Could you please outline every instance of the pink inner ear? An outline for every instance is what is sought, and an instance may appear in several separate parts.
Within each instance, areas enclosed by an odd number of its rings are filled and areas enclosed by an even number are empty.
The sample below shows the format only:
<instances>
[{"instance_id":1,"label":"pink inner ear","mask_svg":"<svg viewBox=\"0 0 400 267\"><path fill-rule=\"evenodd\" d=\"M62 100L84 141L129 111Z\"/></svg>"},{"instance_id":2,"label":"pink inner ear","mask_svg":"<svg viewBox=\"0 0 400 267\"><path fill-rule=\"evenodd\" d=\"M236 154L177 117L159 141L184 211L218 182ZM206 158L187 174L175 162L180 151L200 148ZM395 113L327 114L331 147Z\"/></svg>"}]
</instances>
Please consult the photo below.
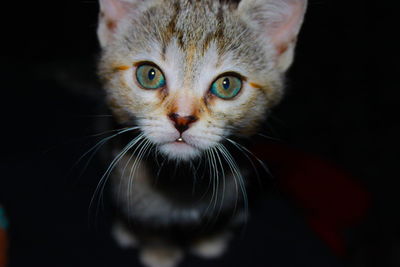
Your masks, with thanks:
<instances>
[{"instance_id":1,"label":"pink inner ear","mask_svg":"<svg viewBox=\"0 0 400 267\"><path fill-rule=\"evenodd\" d=\"M116 26L119 20L120 20L128 13L131 4L122 0L100 0L101 12L108 28L112 31Z\"/></svg>"},{"instance_id":2,"label":"pink inner ear","mask_svg":"<svg viewBox=\"0 0 400 267\"><path fill-rule=\"evenodd\" d=\"M100 19L98 29L98 35L100 43L102 47L106 46L109 41L113 39L113 36L118 26L123 19L125 17L132 12L135 8L135 4L137 4L137 0L129 0L129 2L122 0L100 0Z\"/></svg>"},{"instance_id":3,"label":"pink inner ear","mask_svg":"<svg viewBox=\"0 0 400 267\"><path fill-rule=\"evenodd\" d=\"M286 5L280 16L279 20L275 22L272 26L270 30L271 38L277 49L280 54L284 53L292 42L296 40L296 38L301 26L305 10L305 0L284 0Z\"/></svg>"}]
</instances>

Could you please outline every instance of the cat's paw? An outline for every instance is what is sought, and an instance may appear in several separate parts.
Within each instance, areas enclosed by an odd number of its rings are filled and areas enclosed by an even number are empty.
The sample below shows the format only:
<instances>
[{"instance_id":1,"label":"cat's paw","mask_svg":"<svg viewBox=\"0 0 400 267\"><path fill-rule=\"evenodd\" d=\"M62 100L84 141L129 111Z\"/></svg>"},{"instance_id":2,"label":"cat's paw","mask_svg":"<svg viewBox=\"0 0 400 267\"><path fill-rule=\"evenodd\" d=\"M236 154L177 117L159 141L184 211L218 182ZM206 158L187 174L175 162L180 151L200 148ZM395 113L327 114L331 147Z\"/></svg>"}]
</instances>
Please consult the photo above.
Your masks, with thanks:
<instances>
[{"instance_id":1,"label":"cat's paw","mask_svg":"<svg viewBox=\"0 0 400 267\"><path fill-rule=\"evenodd\" d=\"M227 250L229 241L232 237L233 236L229 233L222 233L224 234L216 235L211 237L205 238L198 240L192 244L191 249L192 254L193 254L200 257L209 259L216 258L220 256Z\"/></svg>"},{"instance_id":2,"label":"cat's paw","mask_svg":"<svg viewBox=\"0 0 400 267\"><path fill-rule=\"evenodd\" d=\"M174 247L160 246L154 247L144 247L140 252L140 260L144 266L149 267L176 267L183 258L183 251L178 248Z\"/></svg>"},{"instance_id":3,"label":"cat's paw","mask_svg":"<svg viewBox=\"0 0 400 267\"><path fill-rule=\"evenodd\" d=\"M137 246L138 242L134 235L120 222L116 222L112 227L112 232L111 232L113 237L119 246L124 249L133 248Z\"/></svg>"}]
</instances>

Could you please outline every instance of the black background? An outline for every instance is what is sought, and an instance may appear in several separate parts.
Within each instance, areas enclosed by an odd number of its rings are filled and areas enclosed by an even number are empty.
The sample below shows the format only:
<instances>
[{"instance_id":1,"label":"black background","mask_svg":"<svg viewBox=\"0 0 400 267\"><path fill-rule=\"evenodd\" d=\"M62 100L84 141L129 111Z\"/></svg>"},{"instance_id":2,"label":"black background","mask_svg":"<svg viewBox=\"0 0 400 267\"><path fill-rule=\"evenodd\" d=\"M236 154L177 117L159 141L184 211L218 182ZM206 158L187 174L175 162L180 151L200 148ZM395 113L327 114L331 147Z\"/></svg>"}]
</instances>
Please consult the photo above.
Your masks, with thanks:
<instances>
[{"instance_id":1,"label":"black background","mask_svg":"<svg viewBox=\"0 0 400 267\"><path fill-rule=\"evenodd\" d=\"M217 266L400 266L400 224L398 175L399 155L398 100L400 96L397 79L400 74L397 62L398 48L397 4L381 1L366 5L366 1L341 1L311 0L303 29L299 41L295 63L289 72L288 91L285 99L268 121L268 133L301 150L309 152L331 161L350 172L372 195L372 206L367 217L360 228L347 257L338 259L315 237L293 205L284 200L271 200L265 206L265 212L251 226L247 236L234 243L232 251L221 260L207 264ZM105 211L96 217L87 209L102 169L95 163L91 164L85 174L80 177L70 167L94 141L87 135L94 134L94 123L110 113L100 113L102 93L97 84L95 63L99 50L95 33L98 7L96 1L67 0L48 3L37 1L8 3L2 7L1 25L2 61L1 68L1 150L0 202L4 204L11 221L11 266L134 266L137 262L134 251L122 251L116 247L108 234L109 220ZM186 266L203 266L204 262L190 257Z\"/></svg>"}]
</instances>

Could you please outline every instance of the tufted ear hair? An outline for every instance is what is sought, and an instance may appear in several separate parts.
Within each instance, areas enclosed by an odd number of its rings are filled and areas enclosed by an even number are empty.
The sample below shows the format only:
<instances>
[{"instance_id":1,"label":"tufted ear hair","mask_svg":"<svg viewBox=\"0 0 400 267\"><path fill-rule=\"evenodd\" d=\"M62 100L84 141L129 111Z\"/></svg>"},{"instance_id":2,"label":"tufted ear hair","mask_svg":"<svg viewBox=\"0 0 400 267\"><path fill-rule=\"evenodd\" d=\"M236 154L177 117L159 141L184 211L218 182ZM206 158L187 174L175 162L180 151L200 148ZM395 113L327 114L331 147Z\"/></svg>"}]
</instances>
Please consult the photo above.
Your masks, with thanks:
<instances>
[{"instance_id":1,"label":"tufted ear hair","mask_svg":"<svg viewBox=\"0 0 400 267\"><path fill-rule=\"evenodd\" d=\"M112 40L117 29L124 21L130 17L138 14L143 11L146 6L148 6L149 2L153 2L154 1L146 0L99 0L100 6L99 21L97 33L101 47L104 47Z\"/></svg>"},{"instance_id":2,"label":"tufted ear hair","mask_svg":"<svg viewBox=\"0 0 400 267\"><path fill-rule=\"evenodd\" d=\"M282 71L286 71L292 63L297 36L300 30L304 17L308 0L242 0L239 4L238 11L243 20L258 33L263 34L266 39L271 42L278 55L278 60L277 65Z\"/></svg>"}]
</instances>

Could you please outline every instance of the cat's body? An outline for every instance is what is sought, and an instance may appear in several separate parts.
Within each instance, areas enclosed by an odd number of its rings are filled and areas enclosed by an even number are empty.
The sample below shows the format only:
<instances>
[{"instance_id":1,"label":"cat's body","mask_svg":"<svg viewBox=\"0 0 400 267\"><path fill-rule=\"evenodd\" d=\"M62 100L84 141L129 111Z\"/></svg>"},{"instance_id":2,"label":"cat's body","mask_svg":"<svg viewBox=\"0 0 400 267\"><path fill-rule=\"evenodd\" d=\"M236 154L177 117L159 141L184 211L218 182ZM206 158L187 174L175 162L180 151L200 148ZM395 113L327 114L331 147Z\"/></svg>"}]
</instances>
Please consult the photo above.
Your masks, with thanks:
<instances>
[{"instance_id":1,"label":"cat's body","mask_svg":"<svg viewBox=\"0 0 400 267\"><path fill-rule=\"evenodd\" d=\"M112 177L112 188L116 206L119 212L113 231L114 236L122 247L141 247L142 262L150 266L170 266L171 257L165 258L157 254L171 253L173 262L180 260L183 250L205 258L213 258L221 255L227 247L228 241L233 237L233 233L244 228L248 219L247 204L244 200L248 201L248 188L244 195L232 174L220 165L221 158L206 157L202 158L202 164L179 163L168 161L151 153L147 157L139 160L128 153L118 163ZM247 185L251 178L255 178L254 170L247 158L238 154L235 158L241 173L241 178ZM113 145L117 148L115 156L123 149L123 145ZM134 178L131 173L131 167L137 168L137 174Z\"/></svg>"},{"instance_id":2,"label":"cat's body","mask_svg":"<svg viewBox=\"0 0 400 267\"><path fill-rule=\"evenodd\" d=\"M122 218L114 232L122 245L140 244L142 262L149 266L173 266L182 258L181 247L192 247L197 254L211 257L222 253L230 236L229 231L245 222L247 213L246 175L252 174L248 165L237 164L228 146L247 152L233 141L231 137L248 137L254 134L272 106L279 101L283 93L283 75L292 62L294 47L306 7L306 0L243 0L239 3L226 1L201 0L101 0L100 22L98 32L102 50L99 72L105 86L110 107L118 123L130 128L122 131L120 135L128 135L128 140L114 147L115 160L112 164L113 190Z\"/></svg>"}]
</instances>

